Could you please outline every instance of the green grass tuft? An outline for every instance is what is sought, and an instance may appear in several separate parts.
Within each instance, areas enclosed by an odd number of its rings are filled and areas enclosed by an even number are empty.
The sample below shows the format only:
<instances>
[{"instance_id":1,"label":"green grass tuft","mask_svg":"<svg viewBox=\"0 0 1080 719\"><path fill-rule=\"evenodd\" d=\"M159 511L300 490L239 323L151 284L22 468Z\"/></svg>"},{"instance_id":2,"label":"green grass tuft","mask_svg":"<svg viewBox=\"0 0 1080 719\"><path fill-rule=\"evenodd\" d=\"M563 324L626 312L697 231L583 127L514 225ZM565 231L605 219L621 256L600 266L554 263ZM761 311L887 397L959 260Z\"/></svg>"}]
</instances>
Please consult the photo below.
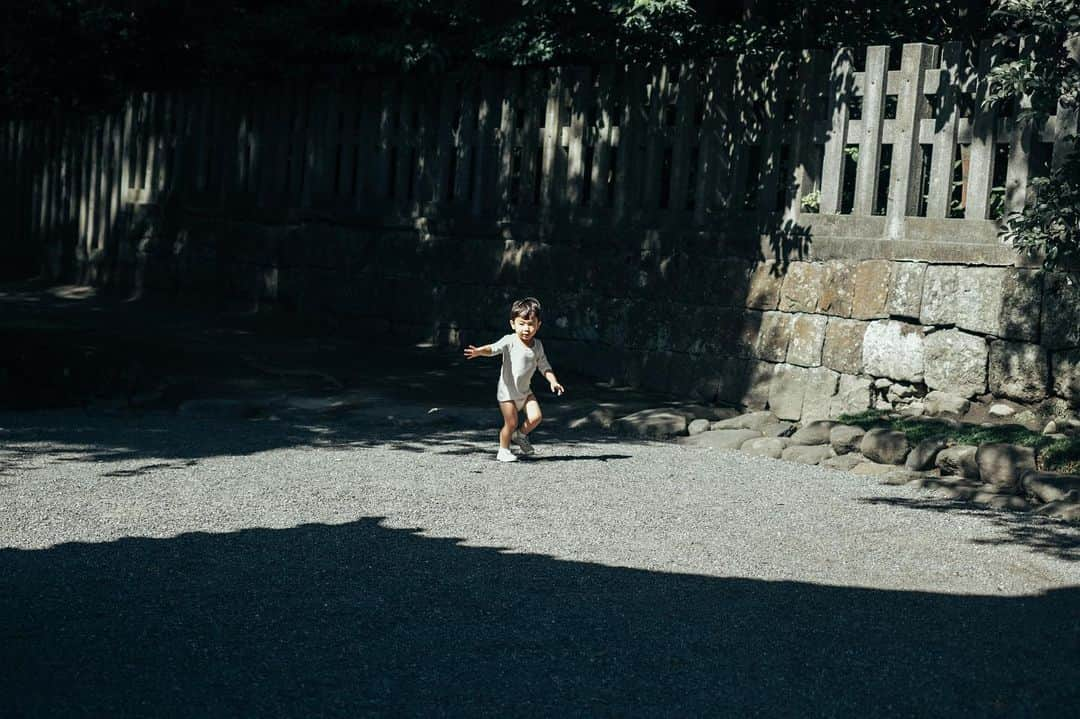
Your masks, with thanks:
<instances>
[{"instance_id":1,"label":"green grass tuft","mask_svg":"<svg viewBox=\"0 0 1080 719\"><path fill-rule=\"evenodd\" d=\"M942 437L955 443L977 446L990 443L1007 443L1030 447L1036 451L1040 468L1047 471L1080 474L1080 437L1053 439L1019 425L1005 424L985 427L967 424L956 424L945 420L924 418L899 417L880 410L868 410L855 414L846 414L839 416L838 421L868 430L872 428L888 428L904 432L912 446L933 437Z\"/></svg>"}]
</instances>

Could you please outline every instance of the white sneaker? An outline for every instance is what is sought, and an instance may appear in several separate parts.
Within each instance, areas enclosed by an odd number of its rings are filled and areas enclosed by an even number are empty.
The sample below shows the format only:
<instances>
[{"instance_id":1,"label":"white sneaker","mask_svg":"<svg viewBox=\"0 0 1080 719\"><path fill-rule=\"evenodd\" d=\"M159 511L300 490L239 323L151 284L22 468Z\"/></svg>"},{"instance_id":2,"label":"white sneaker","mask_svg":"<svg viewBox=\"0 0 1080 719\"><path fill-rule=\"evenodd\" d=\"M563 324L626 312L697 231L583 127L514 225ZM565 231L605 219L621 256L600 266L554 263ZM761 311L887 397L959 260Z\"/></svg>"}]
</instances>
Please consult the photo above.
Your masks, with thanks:
<instances>
[{"instance_id":1,"label":"white sneaker","mask_svg":"<svg viewBox=\"0 0 1080 719\"><path fill-rule=\"evenodd\" d=\"M509 448L499 448L496 459L501 462L513 462L518 460L518 458Z\"/></svg>"},{"instance_id":2,"label":"white sneaker","mask_svg":"<svg viewBox=\"0 0 1080 719\"><path fill-rule=\"evenodd\" d=\"M511 438L511 442L517 445L523 454L528 455L534 454L535 450L533 446L526 436L516 429L512 434Z\"/></svg>"}]
</instances>

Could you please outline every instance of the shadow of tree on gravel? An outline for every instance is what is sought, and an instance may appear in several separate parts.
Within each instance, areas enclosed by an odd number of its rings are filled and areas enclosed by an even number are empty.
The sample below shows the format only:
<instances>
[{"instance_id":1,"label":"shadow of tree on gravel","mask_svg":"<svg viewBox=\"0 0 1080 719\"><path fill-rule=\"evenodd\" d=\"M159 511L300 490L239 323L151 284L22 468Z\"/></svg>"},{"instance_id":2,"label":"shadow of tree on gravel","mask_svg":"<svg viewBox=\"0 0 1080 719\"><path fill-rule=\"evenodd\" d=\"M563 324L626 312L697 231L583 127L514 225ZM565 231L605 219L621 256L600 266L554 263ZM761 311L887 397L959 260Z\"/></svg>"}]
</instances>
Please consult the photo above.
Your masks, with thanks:
<instances>
[{"instance_id":1,"label":"shadow of tree on gravel","mask_svg":"<svg viewBox=\"0 0 1080 719\"><path fill-rule=\"evenodd\" d=\"M52 411L44 413L0 414L0 477L32 463L100 462L105 463L144 461L140 466L108 470L102 476L135 476L165 469L185 470L210 457L245 456L278 449L313 449L342 452L379 447L408 452L453 455L492 455L497 447L498 425L493 421L490 427L461 426L451 422L428 424L397 424L347 416L299 416L257 420L194 420L161 413L120 416L91 415L78 411ZM599 447L618 442L622 447L634 440L605 432L541 426L534 437L544 456L569 460L596 460ZM621 459L630 455L608 453L603 459Z\"/></svg>"},{"instance_id":2,"label":"shadow of tree on gravel","mask_svg":"<svg viewBox=\"0 0 1080 719\"><path fill-rule=\"evenodd\" d=\"M7 716L220 716L437 715L441 716L790 714L864 717L869 706L897 715L1057 716L1080 700L1079 588L1061 589L1030 597L962 596L643 571L462 545L456 539L424 537L419 530L387 528L377 516L338 525L311 524L287 529L254 528L225 534L192 533L164 539L127 538L105 543L70 543L39 550L0 549L0 714Z\"/></svg>"},{"instance_id":3,"label":"shadow of tree on gravel","mask_svg":"<svg viewBox=\"0 0 1080 719\"><path fill-rule=\"evenodd\" d=\"M927 498L878 497L862 499L863 503L874 505L886 505L908 509L925 510L941 513L978 517L986 520L995 527L1004 531L1005 535L991 539L975 539L972 543L996 546L1012 544L1023 546L1037 553L1069 561L1080 561L1080 530L1076 525L1052 518L1038 516L1031 513L981 507L960 499Z\"/></svg>"}]
</instances>

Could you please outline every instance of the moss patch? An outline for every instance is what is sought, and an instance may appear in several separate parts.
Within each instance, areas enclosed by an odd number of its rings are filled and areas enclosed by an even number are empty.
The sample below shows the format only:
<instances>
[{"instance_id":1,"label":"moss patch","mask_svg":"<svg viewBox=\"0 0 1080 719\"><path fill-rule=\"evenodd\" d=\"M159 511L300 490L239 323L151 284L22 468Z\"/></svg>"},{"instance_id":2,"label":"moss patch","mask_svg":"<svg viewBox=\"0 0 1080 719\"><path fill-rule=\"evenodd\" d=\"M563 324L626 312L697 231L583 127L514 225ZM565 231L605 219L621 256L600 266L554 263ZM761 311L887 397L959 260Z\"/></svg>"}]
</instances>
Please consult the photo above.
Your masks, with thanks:
<instances>
[{"instance_id":1,"label":"moss patch","mask_svg":"<svg viewBox=\"0 0 1080 719\"><path fill-rule=\"evenodd\" d=\"M1054 439L1016 424L1005 424L986 427L967 424L955 425L945 420L904 417L877 410L870 410L856 414L840 415L838 421L865 429L878 428L888 428L904 432L913 445L931 437L942 437L958 444L979 445L990 443L1007 443L1030 447L1036 450L1038 466L1043 470L1076 474L1080 472L1080 437Z\"/></svg>"}]
</instances>

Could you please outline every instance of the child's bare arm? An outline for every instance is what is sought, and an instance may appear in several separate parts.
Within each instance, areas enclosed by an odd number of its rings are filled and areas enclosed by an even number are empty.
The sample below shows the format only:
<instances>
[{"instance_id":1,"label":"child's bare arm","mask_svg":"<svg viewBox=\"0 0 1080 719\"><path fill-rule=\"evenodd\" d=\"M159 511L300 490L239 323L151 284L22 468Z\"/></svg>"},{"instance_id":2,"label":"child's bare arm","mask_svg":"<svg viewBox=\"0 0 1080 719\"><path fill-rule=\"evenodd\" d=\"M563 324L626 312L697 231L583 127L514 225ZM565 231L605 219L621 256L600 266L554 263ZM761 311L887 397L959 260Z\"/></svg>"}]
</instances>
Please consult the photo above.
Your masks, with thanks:
<instances>
[{"instance_id":1,"label":"child's bare arm","mask_svg":"<svg viewBox=\"0 0 1080 719\"><path fill-rule=\"evenodd\" d=\"M548 381L552 392L558 395L562 395L565 390L563 386L559 382L553 370L550 369L544 372L544 376Z\"/></svg>"},{"instance_id":2,"label":"child's bare arm","mask_svg":"<svg viewBox=\"0 0 1080 719\"><path fill-rule=\"evenodd\" d=\"M493 355L493 352L490 345L486 345L479 347L468 345L464 350L464 354L467 359L473 359L477 357L489 357Z\"/></svg>"}]
</instances>

